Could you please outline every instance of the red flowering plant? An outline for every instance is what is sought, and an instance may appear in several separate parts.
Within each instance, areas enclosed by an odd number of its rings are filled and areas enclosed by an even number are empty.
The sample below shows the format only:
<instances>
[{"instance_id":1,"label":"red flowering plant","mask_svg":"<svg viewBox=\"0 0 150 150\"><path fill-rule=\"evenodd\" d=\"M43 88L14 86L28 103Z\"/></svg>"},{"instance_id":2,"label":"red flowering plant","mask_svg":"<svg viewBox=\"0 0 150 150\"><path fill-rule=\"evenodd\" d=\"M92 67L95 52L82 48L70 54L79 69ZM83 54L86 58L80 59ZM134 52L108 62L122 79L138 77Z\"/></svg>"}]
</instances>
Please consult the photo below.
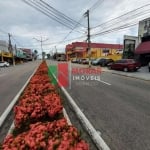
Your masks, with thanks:
<instances>
[{"instance_id":1,"label":"red flowering plant","mask_svg":"<svg viewBox=\"0 0 150 150\"><path fill-rule=\"evenodd\" d=\"M45 95L43 100L47 109L48 115L49 117L53 117L57 114L61 112L63 107L62 108L60 96L57 96L59 95L55 93L51 93L47 95Z\"/></svg>"},{"instance_id":2,"label":"red flowering plant","mask_svg":"<svg viewBox=\"0 0 150 150\"><path fill-rule=\"evenodd\" d=\"M12 135L7 136L2 144L2 149L5 150L18 150L16 149L23 150L48 150L89 150L89 146L85 141L81 139L81 137L78 131L75 127L68 125L66 119L61 119L53 122L49 122L45 123L39 122L30 125L30 130L29 130L26 132L22 133L15 137Z\"/></svg>"},{"instance_id":3,"label":"red flowering plant","mask_svg":"<svg viewBox=\"0 0 150 150\"><path fill-rule=\"evenodd\" d=\"M42 96L49 94L50 92L54 92L55 90L55 89L54 85L53 85L49 83L44 83L46 84L32 84L28 85L27 89L25 90L23 95L21 96L24 96L33 94L42 95L40 96L44 95Z\"/></svg>"},{"instance_id":4,"label":"red flowering plant","mask_svg":"<svg viewBox=\"0 0 150 150\"><path fill-rule=\"evenodd\" d=\"M19 105L15 106L14 109L15 116L14 117L15 127L18 128L23 125L23 127L26 123L26 125L30 123L31 122L36 121L41 118L45 116L47 112L46 107L43 101L42 102L42 98L43 97L39 96L33 94L27 97L26 95L26 98L20 100Z\"/></svg>"},{"instance_id":5,"label":"red flowering plant","mask_svg":"<svg viewBox=\"0 0 150 150\"><path fill-rule=\"evenodd\" d=\"M29 83L33 84L46 83L50 83L50 79L48 75L46 74L41 75L35 74L31 79Z\"/></svg>"},{"instance_id":6,"label":"red flowering plant","mask_svg":"<svg viewBox=\"0 0 150 150\"><path fill-rule=\"evenodd\" d=\"M15 126L16 128L20 128L22 126L27 125L34 122L39 121L39 119L51 120L56 118L60 114L62 114L62 109L63 107L61 103L61 99L59 95L55 93L50 93L50 94L43 97L43 96L38 95L34 94L27 96L27 95L22 99L20 100L18 105L14 107L14 111L15 115L14 118Z\"/></svg>"},{"instance_id":7,"label":"red flowering plant","mask_svg":"<svg viewBox=\"0 0 150 150\"><path fill-rule=\"evenodd\" d=\"M35 74L43 75L44 74L48 74L48 69L47 65L45 61L43 61L39 66Z\"/></svg>"},{"instance_id":8,"label":"red flowering plant","mask_svg":"<svg viewBox=\"0 0 150 150\"><path fill-rule=\"evenodd\" d=\"M62 108L61 99L59 95L57 93L54 84L53 86L50 82L49 76L46 74L38 75L40 74L36 73L31 79L27 87L21 97L20 97L18 105L17 104L14 108L15 118L14 117L15 127L19 129L19 128L27 126L27 129L30 123L33 123L42 120L51 120L56 119L57 116L63 116L58 114L62 114ZM37 73L38 72L43 69L40 64L39 70L38 68ZM48 68L44 67L44 71L41 73L46 72L45 69L46 68L47 69ZM42 66L44 65L43 63Z\"/></svg>"},{"instance_id":9,"label":"red flowering plant","mask_svg":"<svg viewBox=\"0 0 150 150\"><path fill-rule=\"evenodd\" d=\"M15 127L12 134L7 136L4 140L0 149L7 150L89 150L89 145L83 140L81 138L80 134L77 129L73 126L68 125L66 120L62 116L62 109L63 107L61 102L61 98L57 92L55 87L50 83L50 79L48 76L48 69L45 62L42 62L37 70L35 74L31 79L28 85L21 96L20 96L18 104L14 108L14 112L15 114L14 119ZM22 130L18 132L15 133L18 128ZM57 115L61 114L61 120Z\"/></svg>"}]
</instances>

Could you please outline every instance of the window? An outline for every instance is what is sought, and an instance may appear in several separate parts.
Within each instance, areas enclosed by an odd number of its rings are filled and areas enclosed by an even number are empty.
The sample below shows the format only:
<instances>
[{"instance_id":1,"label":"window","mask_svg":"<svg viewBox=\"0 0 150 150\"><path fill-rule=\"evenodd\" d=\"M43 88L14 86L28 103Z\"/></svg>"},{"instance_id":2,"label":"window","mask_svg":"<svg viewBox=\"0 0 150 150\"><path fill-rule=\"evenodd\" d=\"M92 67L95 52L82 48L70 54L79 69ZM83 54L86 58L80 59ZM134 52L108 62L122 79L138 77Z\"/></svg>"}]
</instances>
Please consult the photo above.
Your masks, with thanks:
<instances>
[{"instance_id":1,"label":"window","mask_svg":"<svg viewBox=\"0 0 150 150\"><path fill-rule=\"evenodd\" d=\"M103 53L109 53L109 49L108 48L104 48L103 51Z\"/></svg>"}]
</instances>

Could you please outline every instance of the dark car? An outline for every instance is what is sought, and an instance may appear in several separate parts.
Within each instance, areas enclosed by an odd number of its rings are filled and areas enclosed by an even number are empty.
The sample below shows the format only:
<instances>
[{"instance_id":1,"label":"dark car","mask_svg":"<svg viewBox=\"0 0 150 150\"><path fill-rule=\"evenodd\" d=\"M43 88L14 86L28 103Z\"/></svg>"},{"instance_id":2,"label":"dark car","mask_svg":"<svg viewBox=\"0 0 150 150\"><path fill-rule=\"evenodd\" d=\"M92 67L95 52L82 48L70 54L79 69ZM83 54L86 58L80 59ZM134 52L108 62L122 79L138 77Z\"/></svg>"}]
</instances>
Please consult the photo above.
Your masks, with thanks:
<instances>
[{"instance_id":1,"label":"dark car","mask_svg":"<svg viewBox=\"0 0 150 150\"><path fill-rule=\"evenodd\" d=\"M112 63L108 64L108 68L111 69L118 70L122 70L126 72L129 71L137 71L141 66L141 64L133 59L120 59L122 60L118 60Z\"/></svg>"},{"instance_id":2,"label":"dark car","mask_svg":"<svg viewBox=\"0 0 150 150\"><path fill-rule=\"evenodd\" d=\"M95 65L106 66L110 63L114 62L112 59L108 58L97 58L96 60L92 61L92 65Z\"/></svg>"}]
</instances>

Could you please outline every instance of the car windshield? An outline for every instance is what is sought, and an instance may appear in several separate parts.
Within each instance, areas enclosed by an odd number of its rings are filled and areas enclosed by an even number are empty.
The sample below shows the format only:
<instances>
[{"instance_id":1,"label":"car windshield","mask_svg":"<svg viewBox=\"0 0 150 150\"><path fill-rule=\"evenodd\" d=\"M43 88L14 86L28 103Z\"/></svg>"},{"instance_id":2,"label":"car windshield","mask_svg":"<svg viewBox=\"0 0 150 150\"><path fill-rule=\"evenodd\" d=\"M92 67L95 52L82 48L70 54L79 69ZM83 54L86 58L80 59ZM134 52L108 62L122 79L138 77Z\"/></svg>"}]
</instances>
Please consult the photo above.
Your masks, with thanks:
<instances>
[{"instance_id":1,"label":"car windshield","mask_svg":"<svg viewBox=\"0 0 150 150\"><path fill-rule=\"evenodd\" d=\"M98 58L94 61L98 62L101 58Z\"/></svg>"}]
</instances>

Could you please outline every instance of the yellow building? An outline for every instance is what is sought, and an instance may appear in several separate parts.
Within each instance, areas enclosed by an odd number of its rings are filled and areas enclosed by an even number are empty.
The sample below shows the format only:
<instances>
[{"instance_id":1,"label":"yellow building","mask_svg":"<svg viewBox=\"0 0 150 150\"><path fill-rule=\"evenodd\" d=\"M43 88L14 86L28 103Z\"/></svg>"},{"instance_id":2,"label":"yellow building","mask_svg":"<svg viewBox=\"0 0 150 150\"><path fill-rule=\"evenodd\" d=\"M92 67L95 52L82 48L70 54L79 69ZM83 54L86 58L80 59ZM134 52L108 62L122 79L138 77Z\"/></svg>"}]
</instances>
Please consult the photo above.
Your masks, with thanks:
<instances>
[{"instance_id":1,"label":"yellow building","mask_svg":"<svg viewBox=\"0 0 150 150\"><path fill-rule=\"evenodd\" d=\"M123 46L124 45L116 44L112 44L96 43L91 43L90 46L91 48L89 52L88 49L88 44L85 42L75 42L66 46L66 56L67 60L71 60L73 58L88 58L90 54L91 59L92 58L96 58L105 57L110 58L114 60L117 60L122 58Z\"/></svg>"},{"instance_id":2,"label":"yellow building","mask_svg":"<svg viewBox=\"0 0 150 150\"><path fill-rule=\"evenodd\" d=\"M3 51L0 51L0 60L2 61L10 59L12 59L12 53Z\"/></svg>"}]
</instances>

